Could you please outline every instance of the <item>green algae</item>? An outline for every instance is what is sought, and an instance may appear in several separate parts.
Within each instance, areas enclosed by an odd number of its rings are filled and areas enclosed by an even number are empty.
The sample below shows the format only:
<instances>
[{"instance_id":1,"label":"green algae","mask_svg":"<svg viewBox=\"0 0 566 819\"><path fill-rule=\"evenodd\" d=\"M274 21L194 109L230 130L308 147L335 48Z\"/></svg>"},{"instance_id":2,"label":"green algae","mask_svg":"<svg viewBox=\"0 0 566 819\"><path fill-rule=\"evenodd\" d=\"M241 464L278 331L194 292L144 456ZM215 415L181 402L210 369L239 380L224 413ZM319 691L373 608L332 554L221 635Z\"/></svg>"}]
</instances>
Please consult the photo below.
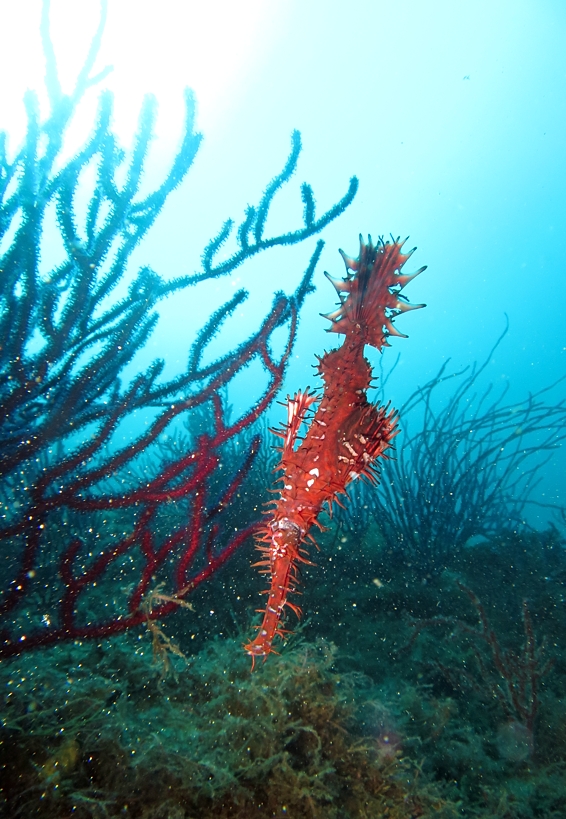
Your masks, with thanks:
<instances>
[{"instance_id":1,"label":"green algae","mask_svg":"<svg viewBox=\"0 0 566 819\"><path fill-rule=\"evenodd\" d=\"M252 670L241 646L247 634L204 641L197 624L213 622L227 635L234 614L229 593L222 600L220 580L212 585L208 604L204 595L192 597L195 611L183 611L162 626L166 634L174 636L184 656L170 654L170 674L154 662L150 635L125 635L103 644L65 645L26 655L0 666L4 694L0 740L1 792L0 811L11 817L139 817L143 819L196 819L212 817L280 817L346 819L350 817L469 817L487 819L553 819L566 815L566 660L564 655L566 550L555 532L487 540L454 553L441 575L420 577L400 570L370 537L337 550L338 539L330 532L322 539L318 566L306 569L303 586L312 614L280 653ZM537 645L553 663L541 677L537 692L539 706L531 737L517 718L510 720L494 690L496 679L489 654L476 645L477 612L459 583L473 588L504 651L524 650L520 602L527 596ZM444 617L444 625L421 628L417 623Z\"/></svg>"},{"instance_id":2,"label":"green algae","mask_svg":"<svg viewBox=\"0 0 566 819\"><path fill-rule=\"evenodd\" d=\"M335 670L336 648L324 641L299 644L253 672L238 640L216 641L185 662L175 657L176 675L164 679L150 663L151 651L147 643L124 637L103 649L86 646L43 652L41 665L35 665L38 655L22 657L5 678L9 693L3 723L1 756L5 805L12 805L12 816L157 817L351 817L438 815L444 803L431 787L419 788L417 769L397 751L384 754L374 736L362 733L359 714L367 705L369 681L360 686L360 674L340 674Z\"/></svg>"}]
</instances>

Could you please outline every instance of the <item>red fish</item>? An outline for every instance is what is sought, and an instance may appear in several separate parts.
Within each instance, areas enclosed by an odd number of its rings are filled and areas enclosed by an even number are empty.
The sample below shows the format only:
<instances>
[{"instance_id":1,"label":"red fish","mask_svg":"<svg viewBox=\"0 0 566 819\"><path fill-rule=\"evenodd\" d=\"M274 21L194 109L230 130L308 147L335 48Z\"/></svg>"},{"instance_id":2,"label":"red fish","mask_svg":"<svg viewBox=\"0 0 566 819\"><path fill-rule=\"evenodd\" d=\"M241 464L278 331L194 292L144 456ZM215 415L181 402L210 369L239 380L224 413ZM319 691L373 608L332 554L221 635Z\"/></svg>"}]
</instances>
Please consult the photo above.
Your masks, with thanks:
<instances>
[{"instance_id":1,"label":"red fish","mask_svg":"<svg viewBox=\"0 0 566 819\"><path fill-rule=\"evenodd\" d=\"M328 331L345 335L342 346L324 354L319 360L318 371L324 382L322 397L307 389L288 399L288 421L277 433L283 440L281 459L282 483L258 545L263 559L257 564L271 578L263 618L255 639L244 648L253 658L266 656L272 652L274 639L285 634L283 617L286 606L300 616L302 611L287 598L296 589L298 564L308 562L307 540L313 541L310 531L321 513L325 504L329 511L352 480L363 477L376 484L379 479L379 458L385 458L397 431L397 414L395 410L367 402L367 391L373 379L371 367L363 355L366 343L380 350L388 344L388 336L404 336L391 323L398 314L425 306L409 304L400 291L426 267L411 275L402 274L401 270L414 251L402 253L404 242L379 240L374 247L370 236L366 245L360 235L360 255L355 260L340 251L347 270L345 279L335 280L326 274L338 293L340 303L335 311L324 316L332 322ZM316 405L316 409L303 439L299 439L299 431L309 412Z\"/></svg>"}]
</instances>

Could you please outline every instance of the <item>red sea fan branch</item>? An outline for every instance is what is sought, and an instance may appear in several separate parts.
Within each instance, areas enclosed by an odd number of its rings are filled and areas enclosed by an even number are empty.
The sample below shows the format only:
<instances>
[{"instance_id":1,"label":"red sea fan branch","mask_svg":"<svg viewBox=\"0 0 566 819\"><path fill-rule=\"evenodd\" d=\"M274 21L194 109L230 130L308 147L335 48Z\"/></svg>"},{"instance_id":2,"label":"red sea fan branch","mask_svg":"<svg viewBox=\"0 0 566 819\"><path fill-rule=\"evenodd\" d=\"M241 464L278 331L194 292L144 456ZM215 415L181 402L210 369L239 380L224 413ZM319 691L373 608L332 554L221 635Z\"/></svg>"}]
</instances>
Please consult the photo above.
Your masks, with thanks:
<instances>
[{"instance_id":1,"label":"red sea fan branch","mask_svg":"<svg viewBox=\"0 0 566 819\"><path fill-rule=\"evenodd\" d=\"M0 550L4 584L0 591L0 658L56 642L109 636L175 610L179 600L221 568L258 528L255 509L238 499L258 447L251 429L279 393L296 337L299 316L324 244L317 238L306 269L294 291L277 293L245 341L215 358L209 344L248 295L240 289L210 315L199 315L200 295L188 290L205 281L225 276L256 255L311 240L348 207L358 188L353 177L343 198L316 215L314 197L307 183L302 185L303 221L280 235L267 233L272 204L296 171L301 149L300 133L294 131L289 158L254 206L248 206L239 229L228 219L203 251L201 272L179 276L169 269L167 282L146 266L135 272L131 257L194 162L202 137L195 130L195 100L187 91L185 126L180 147L160 185L142 195L146 162L154 131L156 104L151 98L144 103L132 151L123 151L112 129L113 98L102 93L95 128L71 160L62 155L66 132L86 94L105 74L94 72L104 28L104 15L70 96L61 92L46 3L41 28L47 70L48 110L43 120L36 96L27 94L28 129L23 145L10 158L0 133L0 389ZM195 322L195 339L188 350L175 350L174 356L187 362L179 374L166 378L164 360L156 360L140 373L131 369L158 321L157 303L174 293L185 300L187 319ZM251 363L264 375L259 399L233 422L223 401L227 390ZM50 270L41 262L43 237L53 229L64 253ZM237 531L229 518L239 516Z\"/></svg>"}]
</instances>

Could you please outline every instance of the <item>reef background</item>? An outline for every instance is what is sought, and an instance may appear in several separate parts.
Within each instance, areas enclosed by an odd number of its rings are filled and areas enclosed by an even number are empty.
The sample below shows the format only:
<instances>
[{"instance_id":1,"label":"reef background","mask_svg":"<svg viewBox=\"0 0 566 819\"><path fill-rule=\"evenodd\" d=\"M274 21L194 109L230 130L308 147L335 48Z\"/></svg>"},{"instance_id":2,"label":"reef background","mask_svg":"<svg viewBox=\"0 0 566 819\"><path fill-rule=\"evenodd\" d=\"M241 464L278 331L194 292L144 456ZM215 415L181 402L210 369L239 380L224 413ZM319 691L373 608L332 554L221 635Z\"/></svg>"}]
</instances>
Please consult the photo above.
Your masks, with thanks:
<instances>
[{"instance_id":1,"label":"reef background","mask_svg":"<svg viewBox=\"0 0 566 819\"><path fill-rule=\"evenodd\" d=\"M191 605L163 624L165 638L144 629L102 643L63 645L2 663L1 809L6 816L167 818L283 816L297 817L458 816L516 818L562 816L566 810L566 730L563 584L566 566L563 520L558 510L566 505L563 450L555 452L518 527L503 506L488 535L427 545L426 560L391 547L362 496L320 536L316 565L303 572L306 617L287 647L252 675L243 651L260 588L250 547L189 600ZM382 3L315 3L275 3L253 42L240 40L252 55L235 88L201 102L205 145L187 184L177 190L132 262L155 266L166 279L195 272L203 240L215 234L220 219L260 196L277 157L286 157L291 128L301 127L305 149L300 180L308 177L322 202L332 202L352 172L361 178L360 194L338 222L328 227L318 273L342 274L337 246L353 254L358 232L410 233L430 270L411 289L411 299L430 305L410 320L409 337L383 356L387 400L398 406L451 358L450 373L487 361L477 391L508 389L508 400L521 401L564 375L565 231L564 97L566 13L558 2L452 4ZM109 10L110 50L100 58L117 66L104 82L137 111L141 92L156 90L141 66L204 40L217 71L224 27L235 23L219 3L216 31L176 17L175 3L166 6L161 20L146 16L150 4L125 5L124 18ZM28 20L0 11L0 72L11 80L1 88L0 125L17 139L25 84L40 86L26 71L36 52L39 5L31 2ZM289 292L297 287L304 265L290 248L274 261L255 260L244 281L252 296L215 341L215 354L245 337L260 308L284 282ZM281 395L312 383L313 356L332 344L317 313L329 311L333 296L325 284L305 304L292 366ZM183 299L171 298L160 310L162 320L134 367L162 354L170 378L184 365L178 360L197 330ZM148 188L170 155L170 111L181 106L181 88L200 79L181 61L163 59L171 93L162 100L163 121L151 157ZM89 42L90 20L79 21L69 4L53 2L58 44ZM257 469L232 514L238 519L265 499L269 470ZM210 282L198 306L199 316L210 316L241 281L237 273L228 281ZM237 417L254 399L257 375L252 366L228 396ZM508 702L528 663L523 713ZM493 637L479 637L478 610L466 588L480 600ZM275 229L298 211L289 198L272 217ZM118 577L97 602L113 602L126 592ZM497 645L507 658L508 678L493 663ZM79 139L93 124L86 114L73 138ZM510 330L486 360L507 321ZM448 384L437 406L447 406L451 393ZM57 253L47 236L44 259ZM534 696L539 709L529 720L529 704ZM564 395L563 385L547 399L556 402ZM252 20L259 9L250 4L244 13Z\"/></svg>"},{"instance_id":2,"label":"reef background","mask_svg":"<svg viewBox=\"0 0 566 819\"><path fill-rule=\"evenodd\" d=\"M3 815L49 817L254 817L497 817L501 819L561 816L566 808L566 669L561 637L566 627L563 596L566 555L563 542L553 534L495 538L455 555L441 575L415 578L392 568L390 557L370 533L360 540L331 530L320 542L328 557L305 572L310 614L279 657L272 656L252 674L242 648L250 602L255 594L246 560L238 557L232 589L219 581L193 597L194 610L169 622L186 657L171 654L167 667L152 652L150 636L130 634L100 645L63 646L24 656L0 667L5 694L0 759ZM525 646L519 611L527 594L537 653L538 711L533 730L506 709L496 690L503 681L477 636L478 616L458 581L477 592L502 649L524 658ZM446 618L444 626L415 627L425 619Z\"/></svg>"}]
</instances>

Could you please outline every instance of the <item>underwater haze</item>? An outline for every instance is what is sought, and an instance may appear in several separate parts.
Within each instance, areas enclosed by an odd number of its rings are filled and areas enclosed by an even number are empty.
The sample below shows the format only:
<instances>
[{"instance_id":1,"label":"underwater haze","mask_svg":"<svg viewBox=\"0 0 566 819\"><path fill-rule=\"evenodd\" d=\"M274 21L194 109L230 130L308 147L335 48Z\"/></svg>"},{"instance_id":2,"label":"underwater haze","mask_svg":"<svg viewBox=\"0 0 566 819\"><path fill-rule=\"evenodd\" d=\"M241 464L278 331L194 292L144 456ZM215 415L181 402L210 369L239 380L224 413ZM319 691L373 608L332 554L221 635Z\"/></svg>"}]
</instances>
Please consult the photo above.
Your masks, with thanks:
<instances>
[{"instance_id":1,"label":"underwater haze","mask_svg":"<svg viewBox=\"0 0 566 819\"><path fill-rule=\"evenodd\" d=\"M76 817L347 819L351 817L558 817L566 814L566 615L563 590L566 563L566 4L558 0L185 0L30 0L0 4L0 230L1 321L0 598L0 817ZM368 401L383 405L373 450L365 426L358 461L342 478L333 473L314 548L301 528L292 565L277 573L273 532L297 530L303 508L277 516L300 480L291 469L310 417L333 390L321 357L349 336L330 332L354 285L330 285L348 274L340 254L386 253L406 239L403 275L423 271L383 313L383 343L363 342L373 377ZM262 522L280 456L285 479L269 516ZM99 48L76 96L76 84L101 20ZM382 288L388 297L400 293L399 266ZM258 576L254 540L263 542L265 580ZM324 469L315 457L304 497ZM256 606L267 581L272 593L264 609ZM156 101L155 120L143 106L148 94ZM37 94L37 134L29 90Z\"/></svg>"},{"instance_id":2,"label":"underwater haze","mask_svg":"<svg viewBox=\"0 0 566 819\"><path fill-rule=\"evenodd\" d=\"M400 353L400 367L387 395L396 404L432 376L449 356L456 370L485 358L509 319L509 331L485 375L496 387L507 386L518 400L563 376L566 350L563 207L566 58L563 53L566 13L561 2L441 2L261 3L167 3L156 8L153 3L111 3L99 63L114 69L102 83L116 93L115 124L125 147L131 143L143 94L155 92L160 107L150 161L157 174L180 139L183 87L194 88L204 144L188 180L170 202L137 256L167 278L197 271L203 247L223 219L240 214L247 203L255 200L286 157L291 130L300 128L304 148L296 180L309 179L321 208L342 194L351 175L359 176L360 192L342 219L328 226L314 294L305 303L294 365L287 376L289 392L312 381L313 354L329 343L319 313L330 311L336 298L321 274L344 275L338 247L355 256L360 235L409 237L409 246L418 246L414 269L426 263L429 271L411 286L410 301L427 303L427 309L398 323L411 340L396 341L385 362ZM1 123L15 150L24 122L22 96L27 88L43 91L43 60L39 38L39 1L20 6L4 5L1 48L2 74L11 78L2 89ZM204 315L215 309L228 289L243 285L251 296L230 331L244 338L256 308L269 291L290 289L304 267L304 255L261 260L200 303ZM61 57L62 81L70 83L96 24L98 3L53 2L53 40ZM160 310L164 320L147 353L164 355L171 370L178 367L195 322L187 320L188 304L182 295ZM563 460L544 489L547 502L564 504ZM299 197L290 195L273 216L282 223L297 211ZM84 113L83 128L90 127L91 118ZM241 385L246 397L251 385Z\"/></svg>"},{"instance_id":3,"label":"underwater haze","mask_svg":"<svg viewBox=\"0 0 566 819\"><path fill-rule=\"evenodd\" d=\"M514 400L547 386L563 374L566 351L563 198L566 163L563 152L566 12L561 2L388 3L355 1L350 3L162 3L111 3L99 64L115 67L103 84L116 92L115 123L124 146L131 144L142 95L155 92L159 103L156 138L151 150L151 165L157 174L180 139L183 87L195 89L203 147L186 183L177 191L133 262L150 263L165 278L196 272L204 245L226 217L239 215L247 203L255 200L286 157L291 130L300 128L304 147L296 179L310 181L321 209L342 195L352 174L360 178L360 193L342 218L326 228L324 252L315 279L317 292L307 299L287 388L290 392L312 381L313 354L328 342L319 312L329 312L336 298L321 274L344 275L338 247L355 256L359 235L409 237L409 245L418 247L414 266L428 265L427 273L412 285L408 298L428 308L398 323L410 341L396 340L384 362L402 356L388 396L396 405L433 375L449 356L455 370L484 359L509 320L509 331L484 375L496 388L508 385ZM0 49L3 76L1 123L14 150L24 127L22 96L27 87L43 91L43 64L38 32L40 3L28 2L25 7L5 4ZM210 313L229 289L244 285L251 295L230 329L237 338L244 337L267 291L292 288L306 263L304 253L260 260L200 299L199 311ZM97 3L53 3L53 35L65 81L69 86L97 20ZM159 307L164 320L148 347L146 356L164 355L171 370L179 367L196 322L188 319L188 299L179 294L173 304ZM563 459L557 458L544 488L546 502L564 504ZM272 216L276 226L297 214L298 196L289 194ZM85 113L81 124L88 129L92 118ZM254 387L243 378L244 395Z\"/></svg>"}]
</instances>

